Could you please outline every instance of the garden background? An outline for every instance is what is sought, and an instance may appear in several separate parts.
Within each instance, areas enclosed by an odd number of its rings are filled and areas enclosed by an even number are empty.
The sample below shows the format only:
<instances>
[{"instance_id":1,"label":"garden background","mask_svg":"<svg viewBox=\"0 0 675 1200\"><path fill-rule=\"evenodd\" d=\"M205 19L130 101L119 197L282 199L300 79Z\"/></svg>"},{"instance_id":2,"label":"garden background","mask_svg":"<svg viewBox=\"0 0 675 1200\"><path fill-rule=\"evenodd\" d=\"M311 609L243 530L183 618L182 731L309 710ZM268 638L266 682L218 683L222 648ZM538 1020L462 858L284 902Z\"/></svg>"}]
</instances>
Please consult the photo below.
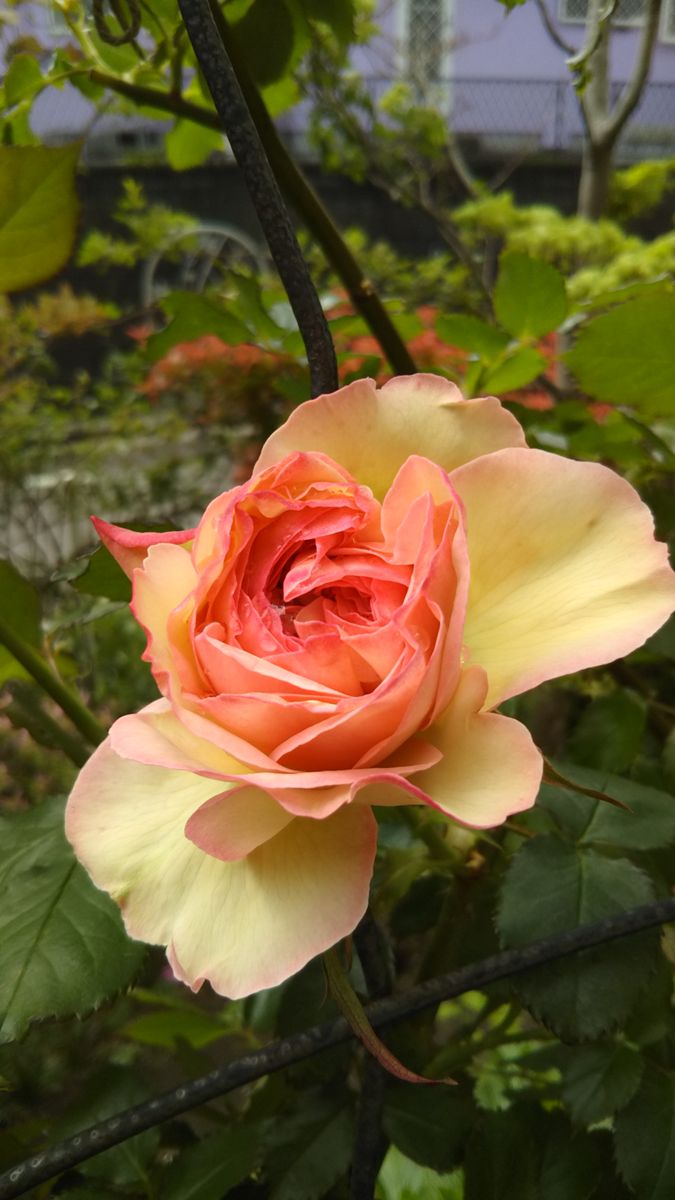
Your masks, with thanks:
<instances>
[{"instance_id":1,"label":"garden background","mask_svg":"<svg viewBox=\"0 0 675 1200\"><path fill-rule=\"evenodd\" d=\"M427 997L425 1010L404 1009L408 991L497 954L638 908L670 901L675 880L674 623L624 660L541 686L501 706L528 726L550 765L536 807L492 831L468 831L425 809L383 808L371 908L374 926L357 936L348 977L363 1001L392 992L404 1007L382 1037L409 1071L457 1085L422 1086L389 1076L350 1040L270 1065L277 1041L338 1018L345 999L317 959L284 984L241 1001L225 1001L206 986L194 995L172 978L162 951L127 939L116 908L77 865L62 833L63 803L77 772L114 718L152 701L157 691L141 656L145 642L128 609L129 583L90 529L89 512L137 529L189 529L214 495L247 479L263 441L311 391L306 340L245 194L175 0L85 5L53 0L54 37L41 43L30 23L36 6L14 2L0 12L5 50L0 168L0 492L2 496L0 968L0 1194L174 1200L309 1200L376 1195L381 1200L670 1200L675 1191L675 1021L671 1002L675 944L668 924L523 972L520 960ZM381 14L363 0L213 0L211 10L295 225L336 348L339 383L423 370L457 382L467 396L498 395L523 425L530 446L612 466L636 487L653 511L659 539L673 538L675 438L674 158L621 164L620 140L640 106L667 5L648 0L640 8L633 75L618 95L611 82L611 49L621 25L621 4L588 2L575 47L550 5L490 2L499 21L517 21L520 7L538 11L568 61L568 84L584 130L582 152L565 162L512 147L495 170L447 121L432 58L419 58L378 96L353 64L377 41ZM96 113L160 123L159 149L135 145L123 170L97 166L87 138L46 145L34 134L34 113L47 88L76 89ZM136 1136L92 1157L45 1164L40 1153L95 1123L185 1085L188 1093ZM515 200L513 182L537 169L565 172L567 209ZM204 1097L184 1084L257 1052L261 1070L230 1093L236 1070ZM275 129L300 113L312 157L307 178ZM190 209L191 179L196 189L231 189L219 220ZM339 228L329 213L331 171L342 178ZM348 219L351 207L369 215L367 230ZM11 1181L12 1167L24 1159L38 1164Z\"/></svg>"}]
</instances>

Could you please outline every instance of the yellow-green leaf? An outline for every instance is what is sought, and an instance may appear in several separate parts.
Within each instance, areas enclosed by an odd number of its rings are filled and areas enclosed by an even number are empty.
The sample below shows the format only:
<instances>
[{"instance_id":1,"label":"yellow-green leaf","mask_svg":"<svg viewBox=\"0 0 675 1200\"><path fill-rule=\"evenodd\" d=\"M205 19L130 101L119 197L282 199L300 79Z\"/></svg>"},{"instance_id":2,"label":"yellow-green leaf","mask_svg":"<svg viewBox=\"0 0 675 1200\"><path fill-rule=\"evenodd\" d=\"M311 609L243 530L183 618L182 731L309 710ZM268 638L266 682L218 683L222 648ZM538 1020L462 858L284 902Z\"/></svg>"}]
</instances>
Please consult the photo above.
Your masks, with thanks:
<instances>
[{"instance_id":1,"label":"yellow-green leaf","mask_svg":"<svg viewBox=\"0 0 675 1200\"><path fill-rule=\"evenodd\" d=\"M77 201L75 189L75 173L80 147L78 143L61 148L50 148L39 146L0 146L0 292L9 292L35 286L56 273L68 261L74 241L77 217Z\"/></svg>"}]
</instances>

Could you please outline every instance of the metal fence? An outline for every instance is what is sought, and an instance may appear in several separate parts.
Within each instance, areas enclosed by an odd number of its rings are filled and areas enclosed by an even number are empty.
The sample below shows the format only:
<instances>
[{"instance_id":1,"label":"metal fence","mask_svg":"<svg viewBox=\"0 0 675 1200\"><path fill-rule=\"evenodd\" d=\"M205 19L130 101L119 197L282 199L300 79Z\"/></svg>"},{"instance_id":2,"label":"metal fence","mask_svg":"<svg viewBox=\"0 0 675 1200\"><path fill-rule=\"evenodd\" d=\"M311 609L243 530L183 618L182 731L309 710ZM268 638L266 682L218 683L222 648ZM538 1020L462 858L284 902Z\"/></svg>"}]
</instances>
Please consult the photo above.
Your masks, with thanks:
<instances>
[{"instance_id":1,"label":"metal fence","mask_svg":"<svg viewBox=\"0 0 675 1200\"><path fill-rule=\"evenodd\" d=\"M470 151L498 156L550 152L580 155L583 133L578 97L569 81L456 77L439 80L417 92L417 101L435 106ZM90 163L152 161L162 157L163 137L171 122L156 122L137 114L124 116L103 112L100 116L74 88L50 89L36 101L32 122L35 132L46 141L57 142L77 136L86 136L86 157ZM675 154L675 83L651 83L645 87L640 104L626 128L619 149L619 159L626 162ZM304 102L282 116L279 127L300 159L314 156L307 134L310 105ZM363 80L373 101L379 101L401 77L371 76ZM612 102L620 94L623 84L612 84Z\"/></svg>"},{"instance_id":2,"label":"metal fence","mask_svg":"<svg viewBox=\"0 0 675 1200\"><path fill-rule=\"evenodd\" d=\"M448 124L469 150L502 156L511 154L557 152L577 157L582 152L583 128L579 100L569 80L544 80L453 77L439 80L421 89L411 86L418 102L433 106L447 118ZM675 154L675 83L653 83L646 84L640 103L625 130L618 149L618 158L624 162ZM306 138L308 112L304 105L281 118L284 132L300 155L312 154ZM377 103L400 78L378 76L364 79L370 97ZM616 81L611 88L611 103L615 102L625 85Z\"/></svg>"}]
</instances>

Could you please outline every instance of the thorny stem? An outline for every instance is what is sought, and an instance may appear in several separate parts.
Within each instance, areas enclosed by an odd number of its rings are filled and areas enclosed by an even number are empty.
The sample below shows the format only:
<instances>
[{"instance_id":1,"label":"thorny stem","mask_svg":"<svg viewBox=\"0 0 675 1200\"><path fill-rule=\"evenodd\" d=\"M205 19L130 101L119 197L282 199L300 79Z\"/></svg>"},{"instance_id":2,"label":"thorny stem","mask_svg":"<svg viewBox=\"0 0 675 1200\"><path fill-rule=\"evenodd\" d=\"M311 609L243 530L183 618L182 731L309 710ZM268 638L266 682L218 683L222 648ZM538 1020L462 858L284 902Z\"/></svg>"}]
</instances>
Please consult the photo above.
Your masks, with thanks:
<instances>
[{"instance_id":1,"label":"thorny stem","mask_svg":"<svg viewBox=\"0 0 675 1200\"><path fill-rule=\"evenodd\" d=\"M337 1018L276 1042L210 1072L152 1100L123 1111L9 1169L0 1176L0 1200L14 1200L42 1182L143 1131L231 1091L349 1040L354 1035L344 1018ZM675 920L675 898L669 898L566 931L517 949L505 951L420 984L406 992L376 1001L365 1009L374 1028L381 1028L468 992L570 955Z\"/></svg>"},{"instance_id":2,"label":"thorny stem","mask_svg":"<svg viewBox=\"0 0 675 1200\"><path fill-rule=\"evenodd\" d=\"M334 391L338 388L337 366L333 344L324 313L294 232L291 222L238 81L214 21L208 0L179 0L179 6L189 38L236 160L244 178L253 204L298 324L306 350L310 373L312 396Z\"/></svg>"}]
</instances>

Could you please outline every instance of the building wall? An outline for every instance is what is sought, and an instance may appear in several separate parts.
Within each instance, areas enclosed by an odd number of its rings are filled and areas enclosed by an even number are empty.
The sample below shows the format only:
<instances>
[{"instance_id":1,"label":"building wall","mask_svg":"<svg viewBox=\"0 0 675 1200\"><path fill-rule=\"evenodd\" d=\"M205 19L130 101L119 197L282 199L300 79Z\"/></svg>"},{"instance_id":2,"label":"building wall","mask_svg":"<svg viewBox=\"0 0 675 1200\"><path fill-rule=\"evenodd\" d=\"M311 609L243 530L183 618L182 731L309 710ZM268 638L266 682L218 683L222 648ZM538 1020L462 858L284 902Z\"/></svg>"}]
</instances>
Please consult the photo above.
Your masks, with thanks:
<instances>
[{"instance_id":1,"label":"building wall","mask_svg":"<svg viewBox=\"0 0 675 1200\"><path fill-rule=\"evenodd\" d=\"M443 0L444 23L436 66L440 77L429 89L428 80L416 78L421 98L436 103L471 153L507 156L541 152L563 152L578 156L583 133L578 102L570 81L563 54L549 39L533 0L509 12L496 0ZM36 101L31 125L38 136L48 141L89 134L87 156L92 163L160 155L162 134L171 122L161 125L143 116L99 115L73 87L49 90ZM620 150L624 161L675 153L675 43L657 43L648 86ZM421 0L379 0L377 16L382 32L370 45L356 48L352 60L376 98L407 73L407 40L409 8ZM611 45L612 76L617 88L630 74L641 33L637 28L614 27ZM22 32L35 34L45 44L58 44L60 38L46 7L37 4L19 9ZM299 156L307 157L307 105L302 105L282 117L281 125ZM565 38L580 46L584 33L583 24L559 24ZM556 13L561 0L548 0L549 10ZM663 1L675 10L675 0ZM16 36L11 29L4 36Z\"/></svg>"},{"instance_id":2,"label":"building wall","mask_svg":"<svg viewBox=\"0 0 675 1200\"><path fill-rule=\"evenodd\" d=\"M543 26L537 7L532 0L509 12L494 0L455 0L455 71L458 76L556 80L568 78L563 52L553 43ZM630 76L640 36L640 29L615 25L612 32L611 45L611 78L623 82ZM675 44L659 41L655 49L650 78L652 82L675 83ZM566 41L579 48L583 41L584 25L556 21ZM548 0L549 11L554 14L558 8L557 0Z\"/></svg>"}]
</instances>

